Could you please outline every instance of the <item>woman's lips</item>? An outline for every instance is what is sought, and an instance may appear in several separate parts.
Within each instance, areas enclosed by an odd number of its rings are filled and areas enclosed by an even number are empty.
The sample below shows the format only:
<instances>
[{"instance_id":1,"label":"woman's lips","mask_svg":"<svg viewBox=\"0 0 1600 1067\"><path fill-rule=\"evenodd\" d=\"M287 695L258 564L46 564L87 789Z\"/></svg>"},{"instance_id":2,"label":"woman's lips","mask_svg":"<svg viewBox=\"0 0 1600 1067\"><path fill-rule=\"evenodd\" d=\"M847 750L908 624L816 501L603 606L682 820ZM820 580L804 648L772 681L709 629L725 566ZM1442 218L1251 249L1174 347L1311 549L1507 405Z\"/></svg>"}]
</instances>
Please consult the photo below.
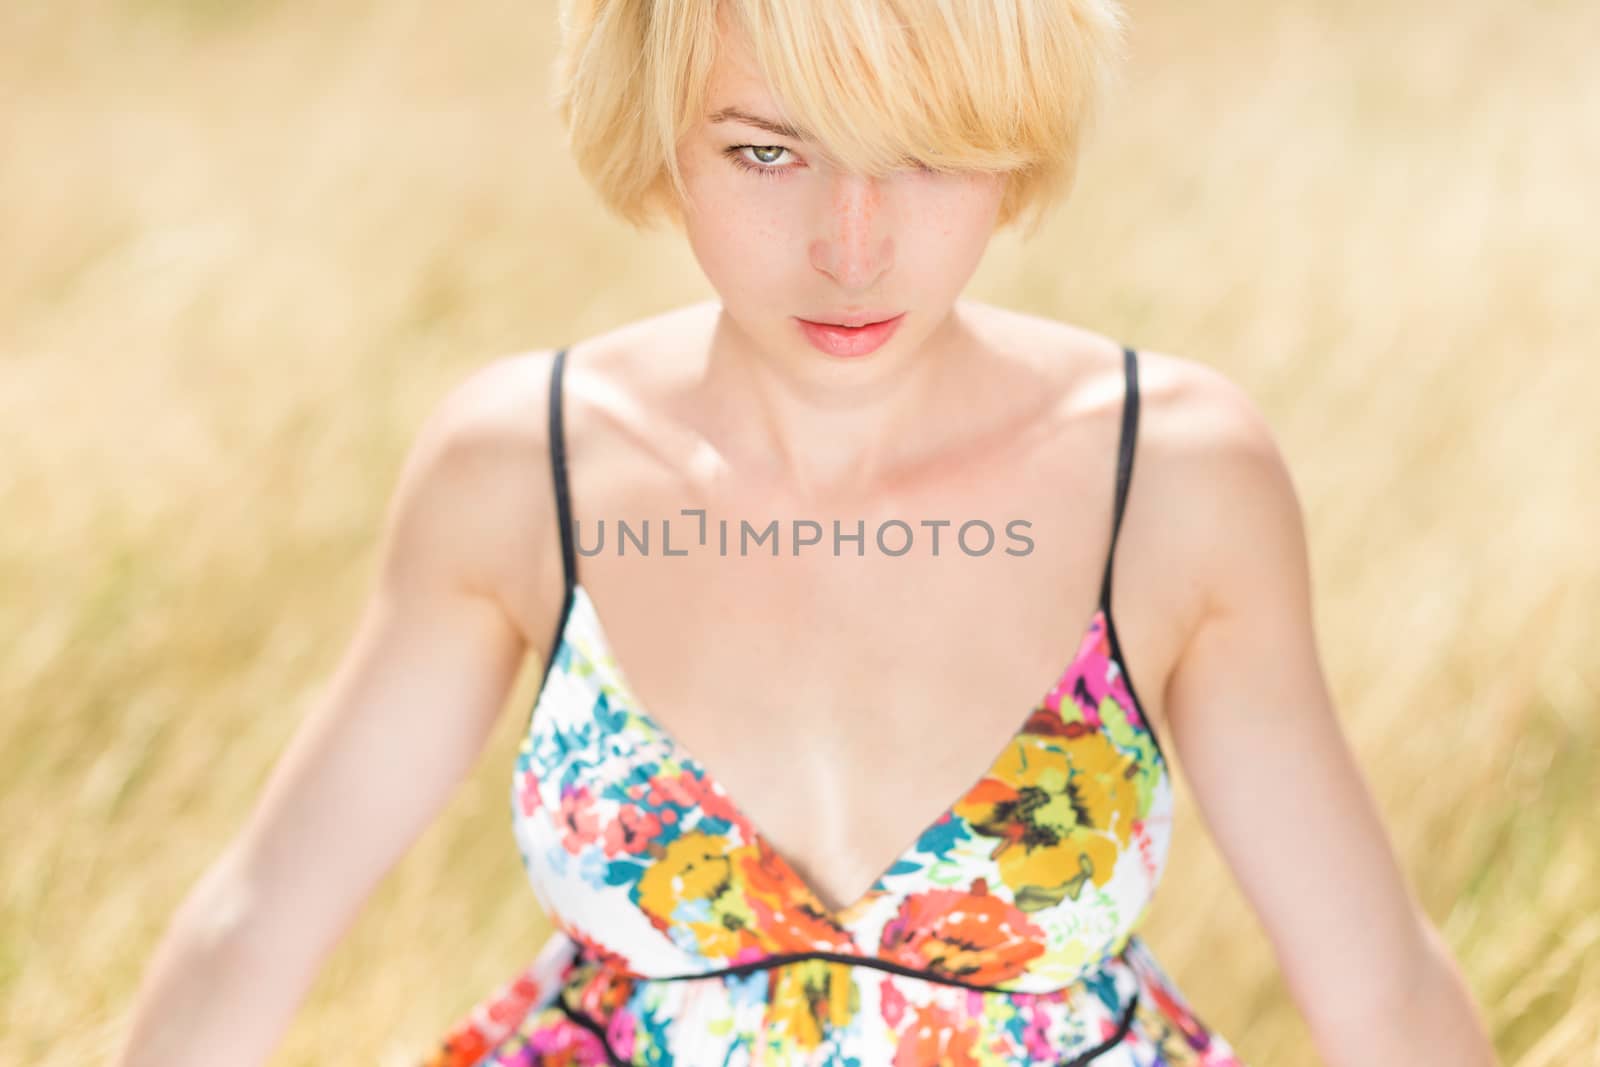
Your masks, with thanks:
<instances>
[{"instance_id":1,"label":"woman's lips","mask_svg":"<svg viewBox=\"0 0 1600 1067\"><path fill-rule=\"evenodd\" d=\"M827 354L844 357L865 355L877 349L889 339L903 320L905 312L894 317L859 327L848 327L800 319L796 320L807 339L812 345Z\"/></svg>"}]
</instances>

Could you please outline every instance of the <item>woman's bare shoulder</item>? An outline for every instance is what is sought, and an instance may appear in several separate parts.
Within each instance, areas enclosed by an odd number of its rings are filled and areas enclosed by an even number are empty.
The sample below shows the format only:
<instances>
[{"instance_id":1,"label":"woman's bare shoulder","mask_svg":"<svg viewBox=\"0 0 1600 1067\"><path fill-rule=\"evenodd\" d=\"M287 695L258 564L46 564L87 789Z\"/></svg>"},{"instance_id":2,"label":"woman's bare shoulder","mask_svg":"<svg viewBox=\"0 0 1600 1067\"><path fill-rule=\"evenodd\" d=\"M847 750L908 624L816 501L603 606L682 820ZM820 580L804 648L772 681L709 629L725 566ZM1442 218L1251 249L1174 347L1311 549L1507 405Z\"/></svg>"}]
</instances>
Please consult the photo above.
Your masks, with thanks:
<instances>
[{"instance_id":1,"label":"woman's bare shoulder","mask_svg":"<svg viewBox=\"0 0 1600 1067\"><path fill-rule=\"evenodd\" d=\"M1139 351L1141 413L1131 513L1137 506L1160 512L1163 521L1149 524L1165 546L1161 555L1210 608L1260 568L1267 546L1291 557L1303 554L1305 534L1299 500L1287 460L1267 415L1248 389L1208 363L1164 352Z\"/></svg>"},{"instance_id":2,"label":"woman's bare shoulder","mask_svg":"<svg viewBox=\"0 0 1600 1067\"><path fill-rule=\"evenodd\" d=\"M1141 398L1141 448L1148 446L1166 478L1192 486L1201 500L1222 501L1242 491L1268 492L1284 490L1287 465L1276 433L1261 405L1248 389L1217 368L1197 360L1163 352L1142 351L1138 354Z\"/></svg>"},{"instance_id":3,"label":"woman's bare shoulder","mask_svg":"<svg viewBox=\"0 0 1600 1067\"><path fill-rule=\"evenodd\" d=\"M1060 427L1084 426L1100 441L1116 441L1126 393L1124 347L1135 350L1138 412L1130 486L1117 552L1123 564L1122 593L1134 603L1126 615L1135 629L1145 617L1166 620L1146 636L1146 644L1174 658L1205 615L1252 564L1251 547L1304 537L1297 524L1298 506L1286 463L1268 418L1246 388L1214 366L1192 357L1139 345L1085 327L1036 316L1009 317L1031 353L1050 352L1047 372L1059 387L1055 409ZM1078 434L1062 452L1068 462L1076 462L1084 439ZM1136 610L1143 602L1162 605L1159 613Z\"/></svg>"},{"instance_id":4,"label":"woman's bare shoulder","mask_svg":"<svg viewBox=\"0 0 1600 1067\"><path fill-rule=\"evenodd\" d=\"M497 600L539 652L548 637L548 620L559 610L562 593L558 534L551 457L549 401L555 349L536 349L495 357L466 372L434 403L414 437L396 496L421 496L434 519L432 536L449 547L459 582Z\"/></svg>"},{"instance_id":5,"label":"woman's bare shoulder","mask_svg":"<svg viewBox=\"0 0 1600 1067\"><path fill-rule=\"evenodd\" d=\"M1136 457L1140 479L1192 483L1197 473L1228 475L1228 469L1278 457L1274 435L1261 409L1249 392L1215 367L1194 358L1150 348L1068 321L967 301L983 331L1009 360L1025 364L1050 384L1064 422L1092 414L1107 421L1120 420L1125 392L1125 347L1135 350L1139 415ZM1148 484L1134 491L1172 500L1163 493L1150 493Z\"/></svg>"}]
</instances>

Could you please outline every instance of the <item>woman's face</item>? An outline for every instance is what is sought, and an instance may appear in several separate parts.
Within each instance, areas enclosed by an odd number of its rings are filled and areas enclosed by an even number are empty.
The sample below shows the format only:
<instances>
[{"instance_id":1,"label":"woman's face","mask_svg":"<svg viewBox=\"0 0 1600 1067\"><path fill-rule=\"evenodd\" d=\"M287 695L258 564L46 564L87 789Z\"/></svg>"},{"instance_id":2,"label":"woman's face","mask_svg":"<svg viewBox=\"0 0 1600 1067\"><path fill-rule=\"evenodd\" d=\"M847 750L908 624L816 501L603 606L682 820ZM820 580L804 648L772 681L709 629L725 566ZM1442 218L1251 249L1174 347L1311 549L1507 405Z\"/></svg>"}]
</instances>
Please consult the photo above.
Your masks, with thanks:
<instances>
[{"instance_id":1,"label":"woman's face","mask_svg":"<svg viewBox=\"0 0 1600 1067\"><path fill-rule=\"evenodd\" d=\"M972 275L993 232L1005 186L1004 176L933 173L912 164L880 180L843 172L801 131L766 130L757 122L779 117L770 93L738 36L725 33L708 90L707 116L679 144L679 158L689 195L684 227L690 243L726 314L764 355L786 362L860 360L902 362L937 333ZM804 329L800 320L847 324L852 315L876 319L904 314L890 336L870 353L859 353L873 340L871 336L835 334Z\"/></svg>"}]
</instances>

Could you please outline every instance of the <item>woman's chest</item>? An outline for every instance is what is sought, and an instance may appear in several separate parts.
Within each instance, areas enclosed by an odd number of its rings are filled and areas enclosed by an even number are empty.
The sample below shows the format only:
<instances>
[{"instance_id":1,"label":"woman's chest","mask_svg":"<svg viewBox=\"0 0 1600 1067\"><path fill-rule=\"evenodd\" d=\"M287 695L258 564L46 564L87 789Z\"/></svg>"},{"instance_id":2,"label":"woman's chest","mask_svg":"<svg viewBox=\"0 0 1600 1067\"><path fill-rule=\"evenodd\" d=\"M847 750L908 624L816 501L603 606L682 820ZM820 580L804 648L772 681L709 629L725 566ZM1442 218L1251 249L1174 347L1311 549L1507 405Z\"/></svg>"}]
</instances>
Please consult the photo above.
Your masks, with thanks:
<instances>
[{"instance_id":1,"label":"woman's chest","mask_svg":"<svg viewBox=\"0 0 1600 1067\"><path fill-rule=\"evenodd\" d=\"M1097 566L1067 566L1057 557L908 556L784 566L717 556L653 561L643 554L607 558L598 553L580 561L584 621L575 649L615 685L615 699L677 758L692 760L826 901L855 900L892 859L1003 762L1033 712L1051 699L1073 703L1061 690L1078 674L1104 680L1109 670L1096 603ZM1050 521L1033 522L1035 535L1053 530Z\"/></svg>"}]
</instances>

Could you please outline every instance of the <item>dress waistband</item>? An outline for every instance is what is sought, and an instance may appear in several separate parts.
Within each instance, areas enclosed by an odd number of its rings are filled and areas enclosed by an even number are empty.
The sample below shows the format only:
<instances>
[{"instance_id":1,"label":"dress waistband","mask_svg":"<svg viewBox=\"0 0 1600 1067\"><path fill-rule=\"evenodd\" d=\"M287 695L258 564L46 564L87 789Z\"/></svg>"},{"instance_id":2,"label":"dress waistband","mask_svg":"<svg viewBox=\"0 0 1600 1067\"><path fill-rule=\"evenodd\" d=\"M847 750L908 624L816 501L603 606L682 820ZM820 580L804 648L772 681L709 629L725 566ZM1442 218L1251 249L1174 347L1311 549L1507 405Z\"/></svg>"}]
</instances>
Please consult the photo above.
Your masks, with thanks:
<instances>
[{"instance_id":1,"label":"dress waistband","mask_svg":"<svg viewBox=\"0 0 1600 1067\"><path fill-rule=\"evenodd\" d=\"M745 977L755 972L806 961L823 961L870 968L934 983L944 984L979 992L1015 996L1050 995L1080 984L1087 977L1101 972L1115 960L1126 964L1125 955L1132 943L1131 937L1118 952L1103 957L1099 964L1087 970L1071 982L1054 990L1038 991L1015 990L1000 986L977 984L874 957L822 951L771 954L760 959L706 971L656 976L626 971L620 972L631 980L653 982L682 982L727 977ZM576 955L578 960L603 966L610 966L604 958L595 954L589 944L578 942Z\"/></svg>"},{"instance_id":2,"label":"dress waistband","mask_svg":"<svg viewBox=\"0 0 1600 1067\"><path fill-rule=\"evenodd\" d=\"M756 972L809 961L824 961L871 968L920 980L980 992L1021 998L1054 996L1083 982L1083 976L1066 986L1047 992L1028 992L967 983L876 958L818 951L801 953L775 954L759 960L699 973L658 976L641 975L619 969L593 952L590 946L579 942L575 959L583 966L612 971L615 977L634 983L686 982L748 975ZM1057 1063L1051 1067L1084 1067L1122 1041L1131 1027L1140 999L1140 988L1136 983L1119 1015L1117 1027L1109 1036L1092 1047ZM609 1063L615 1067L636 1067L631 1062L620 1058L608 1038L606 1025L570 1001L567 996L570 986L557 991L556 1004L567 1017L595 1035L605 1052ZM1098 967L1086 972L1084 977L1102 972L1113 960L1125 963L1126 944L1122 950L1104 959Z\"/></svg>"}]
</instances>

